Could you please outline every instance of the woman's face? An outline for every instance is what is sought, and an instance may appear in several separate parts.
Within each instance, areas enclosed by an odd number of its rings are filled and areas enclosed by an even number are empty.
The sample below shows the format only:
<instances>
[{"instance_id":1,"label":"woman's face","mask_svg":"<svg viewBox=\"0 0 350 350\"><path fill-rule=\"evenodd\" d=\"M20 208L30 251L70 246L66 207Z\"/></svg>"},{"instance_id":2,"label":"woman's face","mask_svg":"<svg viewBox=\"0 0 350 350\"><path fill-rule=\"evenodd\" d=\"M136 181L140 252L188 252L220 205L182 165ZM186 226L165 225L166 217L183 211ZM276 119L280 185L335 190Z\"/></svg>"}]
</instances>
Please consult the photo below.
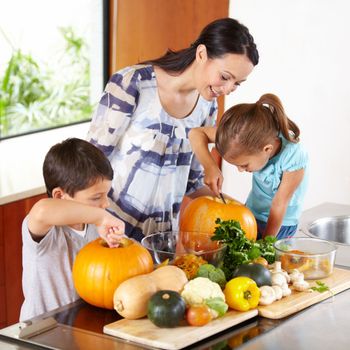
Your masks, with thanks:
<instances>
[{"instance_id":1,"label":"woman's face","mask_svg":"<svg viewBox=\"0 0 350 350\"><path fill-rule=\"evenodd\" d=\"M200 45L197 50L197 54L196 61L198 64L195 77L196 87L202 97L209 101L222 95L227 95L236 90L239 85L246 80L248 76L253 70L254 66L246 55L238 54L227 54L219 58L209 59L207 56L205 45Z\"/></svg>"}]
</instances>

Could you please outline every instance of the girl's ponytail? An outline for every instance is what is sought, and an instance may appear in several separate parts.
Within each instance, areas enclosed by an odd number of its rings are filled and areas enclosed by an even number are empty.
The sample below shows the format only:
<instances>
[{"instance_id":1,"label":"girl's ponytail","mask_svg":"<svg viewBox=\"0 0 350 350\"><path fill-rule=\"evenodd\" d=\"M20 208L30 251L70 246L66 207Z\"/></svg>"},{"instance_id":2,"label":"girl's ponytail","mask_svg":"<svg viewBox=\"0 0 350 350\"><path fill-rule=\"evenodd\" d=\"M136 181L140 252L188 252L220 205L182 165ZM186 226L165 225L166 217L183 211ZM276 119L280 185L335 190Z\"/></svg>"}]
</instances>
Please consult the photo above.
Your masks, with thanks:
<instances>
[{"instance_id":1,"label":"girl's ponytail","mask_svg":"<svg viewBox=\"0 0 350 350\"><path fill-rule=\"evenodd\" d=\"M276 95L267 93L261 96L260 98L256 103L257 106L268 108L273 116L276 128L288 141L295 143L299 142L300 131L297 125L293 121L289 119L285 113L283 106L280 100Z\"/></svg>"}]
</instances>

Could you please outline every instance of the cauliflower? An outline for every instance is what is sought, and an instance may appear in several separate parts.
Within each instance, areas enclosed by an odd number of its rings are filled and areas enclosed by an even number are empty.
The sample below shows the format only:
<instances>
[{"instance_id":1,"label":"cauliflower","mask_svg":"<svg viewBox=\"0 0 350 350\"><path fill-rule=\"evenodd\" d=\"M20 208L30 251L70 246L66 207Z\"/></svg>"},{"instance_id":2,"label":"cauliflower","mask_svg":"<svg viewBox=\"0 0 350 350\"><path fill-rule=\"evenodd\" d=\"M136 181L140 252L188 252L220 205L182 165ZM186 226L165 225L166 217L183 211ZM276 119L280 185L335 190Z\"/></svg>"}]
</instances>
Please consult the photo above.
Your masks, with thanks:
<instances>
[{"instance_id":1,"label":"cauliflower","mask_svg":"<svg viewBox=\"0 0 350 350\"><path fill-rule=\"evenodd\" d=\"M186 304L189 305L202 304L206 302L206 300L214 298L221 298L225 302L225 296L220 287L218 283L213 282L209 279L205 277L198 277L193 279L186 283L182 292L181 295L185 300Z\"/></svg>"}]
</instances>

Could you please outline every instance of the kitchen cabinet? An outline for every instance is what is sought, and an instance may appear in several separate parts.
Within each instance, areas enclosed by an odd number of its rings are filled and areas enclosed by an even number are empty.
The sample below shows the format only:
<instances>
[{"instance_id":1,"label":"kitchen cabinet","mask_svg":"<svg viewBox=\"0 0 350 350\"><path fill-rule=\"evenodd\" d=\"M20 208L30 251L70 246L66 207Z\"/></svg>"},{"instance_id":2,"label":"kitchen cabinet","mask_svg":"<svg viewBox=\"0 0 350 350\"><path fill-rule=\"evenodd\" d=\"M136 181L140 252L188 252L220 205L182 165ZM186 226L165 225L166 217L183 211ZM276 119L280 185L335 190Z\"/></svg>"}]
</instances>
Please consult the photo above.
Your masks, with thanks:
<instances>
[{"instance_id":1,"label":"kitchen cabinet","mask_svg":"<svg viewBox=\"0 0 350 350\"><path fill-rule=\"evenodd\" d=\"M41 194L32 197L4 204L0 206L0 328L18 322L20 309L23 300L22 285L22 249L21 226L23 220L33 205L40 199L46 197L46 194Z\"/></svg>"}]
</instances>

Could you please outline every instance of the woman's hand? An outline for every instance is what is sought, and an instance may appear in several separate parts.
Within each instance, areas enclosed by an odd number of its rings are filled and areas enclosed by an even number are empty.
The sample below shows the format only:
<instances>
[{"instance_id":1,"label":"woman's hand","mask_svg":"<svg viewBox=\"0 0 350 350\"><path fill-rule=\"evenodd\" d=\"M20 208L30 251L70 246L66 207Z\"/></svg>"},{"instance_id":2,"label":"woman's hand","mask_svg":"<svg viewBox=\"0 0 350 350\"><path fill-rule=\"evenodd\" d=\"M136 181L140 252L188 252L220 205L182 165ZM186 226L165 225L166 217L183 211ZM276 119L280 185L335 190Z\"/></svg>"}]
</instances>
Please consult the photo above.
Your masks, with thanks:
<instances>
[{"instance_id":1,"label":"woman's hand","mask_svg":"<svg viewBox=\"0 0 350 350\"><path fill-rule=\"evenodd\" d=\"M222 190L223 176L221 170L217 167L210 167L209 169L205 169L204 183L213 191L215 195L219 197Z\"/></svg>"}]
</instances>

